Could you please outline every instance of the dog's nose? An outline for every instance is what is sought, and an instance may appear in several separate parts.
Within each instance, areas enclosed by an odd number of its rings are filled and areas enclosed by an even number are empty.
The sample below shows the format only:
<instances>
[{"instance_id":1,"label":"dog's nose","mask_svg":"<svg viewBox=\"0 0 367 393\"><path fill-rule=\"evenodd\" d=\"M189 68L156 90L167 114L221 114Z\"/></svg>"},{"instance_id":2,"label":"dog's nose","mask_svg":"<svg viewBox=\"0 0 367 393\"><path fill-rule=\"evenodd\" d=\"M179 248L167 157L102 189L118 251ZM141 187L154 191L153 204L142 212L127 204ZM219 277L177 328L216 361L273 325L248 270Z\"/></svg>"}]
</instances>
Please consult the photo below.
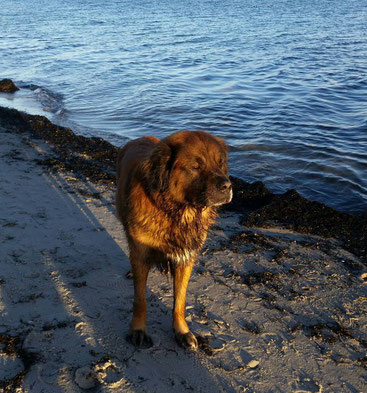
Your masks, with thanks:
<instances>
[{"instance_id":1,"label":"dog's nose","mask_svg":"<svg viewBox=\"0 0 367 393\"><path fill-rule=\"evenodd\" d=\"M217 186L218 190L222 191L223 192L228 191L230 190L232 186L230 180L227 178L220 178L218 181Z\"/></svg>"}]
</instances>

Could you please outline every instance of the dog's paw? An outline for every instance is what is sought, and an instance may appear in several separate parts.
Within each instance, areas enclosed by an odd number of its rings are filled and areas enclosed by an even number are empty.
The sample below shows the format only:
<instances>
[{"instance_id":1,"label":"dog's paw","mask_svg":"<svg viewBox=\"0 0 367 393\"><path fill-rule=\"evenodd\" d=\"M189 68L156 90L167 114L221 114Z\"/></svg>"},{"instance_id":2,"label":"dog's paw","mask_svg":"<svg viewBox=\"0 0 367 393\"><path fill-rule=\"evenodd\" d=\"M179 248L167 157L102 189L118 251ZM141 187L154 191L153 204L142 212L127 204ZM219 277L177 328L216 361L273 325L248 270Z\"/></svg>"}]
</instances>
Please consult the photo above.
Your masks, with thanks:
<instances>
[{"instance_id":1,"label":"dog's paw","mask_svg":"<svg viewBox=\"0 0 367 393\"><path fill-rule=\"evenodd\" d=\"M198 346L198 342L196 338L190 330L189 332L185 333L180 333L176 332L175 335L176 340L179 345L186 349L193 350L197 350Z\"/></svg>"},{"instance_id":2,"label":"dog's paw","mask_svg":"<svg viewBox=\"0 0 367 393\"><path fill-rule=\"evenodd\" d=\"M126 338L128 342L137 347L142 348L149 348L153 345L153 341L152 339L145 331L141 330L133 330L128 334Z\"/></svg>"}]
</instances>

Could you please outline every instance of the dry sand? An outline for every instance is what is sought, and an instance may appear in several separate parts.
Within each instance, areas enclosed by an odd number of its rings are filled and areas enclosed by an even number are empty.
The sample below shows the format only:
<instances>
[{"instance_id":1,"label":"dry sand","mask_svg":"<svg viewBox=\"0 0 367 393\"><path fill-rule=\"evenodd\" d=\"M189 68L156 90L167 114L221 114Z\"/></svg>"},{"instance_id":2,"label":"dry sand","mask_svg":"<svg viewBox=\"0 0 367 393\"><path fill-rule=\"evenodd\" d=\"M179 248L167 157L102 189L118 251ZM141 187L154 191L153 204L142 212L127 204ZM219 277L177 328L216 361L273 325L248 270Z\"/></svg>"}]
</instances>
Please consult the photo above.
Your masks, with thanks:
<instances>
[{"instance_id":1,"label":"dry sand","mask_svg":"<svg viewBox=\"0 0 367 393\"><path fill-rule=\"evenodd\" d=\"M114 186L93 183L66 172L49 172L36 161L57 154L45 143L26 134L18 135L0 127L0 392L64 393L85 391L118 393L123 392L249 392L260 393L291 392L367 393L367 269L357 257L341 248L336 240L298 234L281 228L246 228L238 224L240 216L224 212L213 229L197 263L189 286L187 302L187 319L191 328L200 337L200 349L194 354L176 346L171 329L172 286L170 280L155 272L150 275L148 286L148 328L155 341L151 349L136 349L125 341L132 308L133 287L128 275L129 267L126 242L113 208Z\"/></svg>"}]
</instances>

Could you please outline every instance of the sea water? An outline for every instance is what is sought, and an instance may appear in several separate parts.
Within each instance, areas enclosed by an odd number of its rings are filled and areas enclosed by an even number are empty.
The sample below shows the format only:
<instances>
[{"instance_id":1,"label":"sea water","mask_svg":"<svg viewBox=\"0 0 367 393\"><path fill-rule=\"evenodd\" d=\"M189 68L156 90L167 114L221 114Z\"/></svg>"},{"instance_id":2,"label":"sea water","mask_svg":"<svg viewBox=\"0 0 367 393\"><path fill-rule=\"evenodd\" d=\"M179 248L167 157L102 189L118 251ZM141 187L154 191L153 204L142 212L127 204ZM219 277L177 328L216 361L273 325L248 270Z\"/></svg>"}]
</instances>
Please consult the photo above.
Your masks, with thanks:
<instances>
[{"instance_id":1,"label":"sea water","mask_svg":"<svg viewBox=\"0 0 367 393\"><path fill-rule=\"evenodd\" d=\"M249 181L261 180L275 193L295 188L307 198L323 202L340 210L356 213L367 210L367 1L363 0L219 0L107 0L0 0L0 78L12 78L23 89L14 95L0 95L0 104L47 116L56 123L66 125L83 134L101 136L118 145L141 135L154 135L160 138L183 129L203 129L224 138L230 147L230 173Z\"/></svg>"}]
</instances>

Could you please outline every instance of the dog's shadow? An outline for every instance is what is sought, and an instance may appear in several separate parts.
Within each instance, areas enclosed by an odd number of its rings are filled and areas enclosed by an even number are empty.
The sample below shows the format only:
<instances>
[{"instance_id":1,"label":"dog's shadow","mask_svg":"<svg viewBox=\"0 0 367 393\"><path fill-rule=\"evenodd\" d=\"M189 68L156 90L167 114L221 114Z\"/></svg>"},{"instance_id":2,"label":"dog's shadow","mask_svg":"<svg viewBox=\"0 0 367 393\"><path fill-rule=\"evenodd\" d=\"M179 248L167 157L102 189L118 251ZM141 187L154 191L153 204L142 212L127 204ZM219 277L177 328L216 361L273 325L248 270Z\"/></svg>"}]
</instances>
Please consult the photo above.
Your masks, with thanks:
<instances>
[{"instance_id":1,"label":"dog's shadow","mask_svg":"<svg viewBox=\"0 0 367 393\"><path fill-rule=\"evenodd\" d=\"M155 344L150 349L137 349L126 341L132 311L133 293L133 281L126 276L130 268L121 226L116 218L109 212L111 206L99 200L92 210L84 197L70 191L70 185L58 174L44 175L37 186L37 193L44 201L43 217L28 223L28 227L34 225L35 237L22 242L33 251L17 257L25 262L18 265L19 276L26 277L30 270L34 279L13 281L9 278L7 285L17 286L12 295L4 298L4 307L7 312L2 325L7 326L10 335L17 333L22 342L21 357L34 360L27 365L23 385L24 390L64 392L67 385L68 391L79 391L80 382L78 369L90 370L94 379L91 383L99 391L118 391L181 392L186 390L208 392L229 391L222 381L211 375L201 360L204 355L188 352L176 345L172 329L171 310L160 300L160 296L171 296L171 283L162 277L160 288L156 286L154 276L159 273L152 273L153 288L147 291L147 326ZM21 229L12 241L24 236ZM21 322L16 327L14 321L22 314ZM40 296L32 297L32 292L37 292ZM46 203L52 199L52 205Z\"/></svg>"}]
</instances>

